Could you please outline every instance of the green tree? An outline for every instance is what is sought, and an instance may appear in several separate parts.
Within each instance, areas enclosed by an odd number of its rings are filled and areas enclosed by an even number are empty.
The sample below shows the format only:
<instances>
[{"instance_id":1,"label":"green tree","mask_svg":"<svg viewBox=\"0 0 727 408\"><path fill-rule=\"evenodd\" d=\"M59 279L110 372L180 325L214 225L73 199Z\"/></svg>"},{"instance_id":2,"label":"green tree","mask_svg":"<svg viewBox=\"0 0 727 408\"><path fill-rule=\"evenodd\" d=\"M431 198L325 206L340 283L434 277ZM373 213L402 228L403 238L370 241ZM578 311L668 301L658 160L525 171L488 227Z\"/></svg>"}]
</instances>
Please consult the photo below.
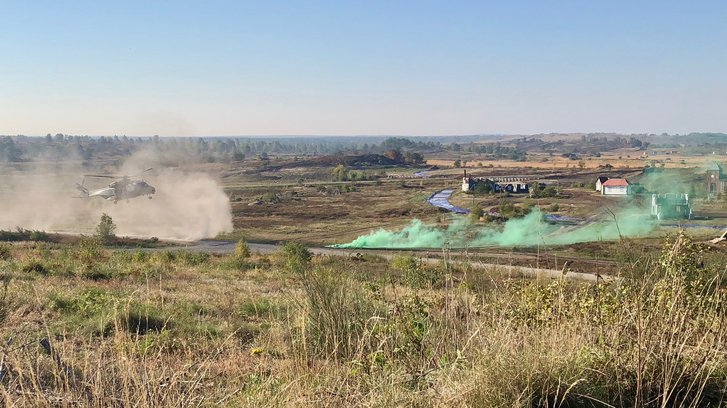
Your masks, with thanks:
<instances>
[{"instance_id":1,"label":"green tree","mask_svg":"<svg viewBox=\"0 0 727 408\"><path fill-rule=\"evenodd\" d=\"M491 183L485 181L481 181L481 182L476 183L474 190L475 194L480 195L488 194L492 192L492 187Z\"/></svg>"},{"instance_id":2,"label":"green tree","mask_svg":"<svg viewBox=\"0 0 727 408\"><path fill-rule=\"evenodd\" d=\"M115 237L116 226L113 221L111 216L110 216L103 212L100 222L96 228L96 236L104 243L108 243L112 241Z\"/></svg>"}]
</instances>

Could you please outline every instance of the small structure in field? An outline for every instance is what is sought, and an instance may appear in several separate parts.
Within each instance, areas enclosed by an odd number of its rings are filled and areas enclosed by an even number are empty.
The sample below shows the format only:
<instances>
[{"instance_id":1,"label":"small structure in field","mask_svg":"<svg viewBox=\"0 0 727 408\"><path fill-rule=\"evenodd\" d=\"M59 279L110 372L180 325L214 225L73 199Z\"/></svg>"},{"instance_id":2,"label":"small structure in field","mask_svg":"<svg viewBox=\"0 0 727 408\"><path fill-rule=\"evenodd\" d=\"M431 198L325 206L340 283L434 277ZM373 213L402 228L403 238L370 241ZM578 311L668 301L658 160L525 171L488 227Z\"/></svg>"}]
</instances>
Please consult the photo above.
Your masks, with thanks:
<instances>
[{"instance_id":1,"label":"small structure in field","mask_svg":"<svg viewBox=\"0 0 727 408\"><path fill-rule=\"evenodd\" d=\"M621 178L612 178L602 183L602 189L601 191L603 195L625 196L630 194L629 182L625 179Z\"/></svg>"},{"instance_id":2,"label":"small structure in field","mask_svg":"<svg viewBox=\"0 0 727 408\"><path fill-rule=\"evenodd\" d=\"M652 218L656 218L660 220L667 219L692 219L692 208L688 194L669 193L667 194L652 194L651 212L650 213Z\"/></svg>"},{"instance_id":3,"label":"small structure in field","mask_svg":"<svg viewBox=\"0 0 727 408\"><path fill-rule=\"evenodd\" d=\"M714 162L707 166L706 174L707 188L707 193L711 196L716 196L723 193L727 192L727 177L724 173L723 169L721 165L715 162Z\"/></svg>"},{"instance_id":4,"label":"small structure in field","mask_svg":"<svg viewBox=\"0 0 727 408\"><path fill-rule=\"evenodd\" d=\"M469 175L468 177L466 170L465 170L462 183L462 191L467 192L475 192L479 186L484 184L486 191L495 193L504 192L520 194L529 194L529 179L518 177L504 177L482 178L476 178Z\"/></svg>"},{"instance_id":5,"label":"small structure in field","mask_svg":"<svg viewBox=\"0 0 727 408\"><path fill-rule=\"evenodd\" d=\"M603 183L607 181L609 178L609 177L602 175L598 177L596 182L595 185L595 190L601 193L603 193L603 186L602 188Z\"/></svg>"}]
</instances>

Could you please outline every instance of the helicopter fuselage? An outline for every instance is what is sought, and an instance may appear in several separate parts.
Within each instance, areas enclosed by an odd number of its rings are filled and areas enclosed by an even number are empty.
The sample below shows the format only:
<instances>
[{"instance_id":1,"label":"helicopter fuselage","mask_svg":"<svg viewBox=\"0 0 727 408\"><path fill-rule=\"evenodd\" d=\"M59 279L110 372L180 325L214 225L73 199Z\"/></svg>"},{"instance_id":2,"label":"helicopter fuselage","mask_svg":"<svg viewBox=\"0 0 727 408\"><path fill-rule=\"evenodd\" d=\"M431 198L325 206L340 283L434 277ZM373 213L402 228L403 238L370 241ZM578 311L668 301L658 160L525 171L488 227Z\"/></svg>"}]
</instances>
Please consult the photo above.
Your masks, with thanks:
<instances>
[{"instance_id":1,"label":"helicopter fuselage","mask_svg":"<svg viewBox=\"0 0 727 408\"><path fill-rule=\"evenodd\" d=\"M135 181L127 181L129 182L118 181L112 182L109 186L88 192L88 197L100 197L107 200L116 202L119 200L128 199L146 195L150 198L156 192L155 188L143 180L139 180Z\"/></svg>"}]
</instances>

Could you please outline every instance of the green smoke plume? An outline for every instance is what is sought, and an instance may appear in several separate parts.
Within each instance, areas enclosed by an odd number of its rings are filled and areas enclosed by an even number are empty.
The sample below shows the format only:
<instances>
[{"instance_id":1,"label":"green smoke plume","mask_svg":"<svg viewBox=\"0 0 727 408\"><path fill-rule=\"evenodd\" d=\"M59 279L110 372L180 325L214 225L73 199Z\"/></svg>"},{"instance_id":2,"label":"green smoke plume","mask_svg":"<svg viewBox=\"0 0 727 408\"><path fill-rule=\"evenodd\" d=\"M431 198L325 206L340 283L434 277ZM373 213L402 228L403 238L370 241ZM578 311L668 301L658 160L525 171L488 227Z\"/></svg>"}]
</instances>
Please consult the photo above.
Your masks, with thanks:
<instances>
[{"instance_id":1,"label":"green smoke plume","mask_svg":"<svg viewBox=\"0 0 727 408\"><path fill-rule=\"evenodd\" d=\"M617 239L621 236L643 236L652 231L655 225L644 212L622 212L612 217L610 213L606 215L599 221L578 225L555 225L544 222L541 211L535 210L524 217L510 220L500 227L481 227L472 225L466 217L459 217L446 228L426 225L420 220L416 219L399 232L382 229L360 237L349 243L333 246L340 248L385 248L390 249L441 248L447 246L453 248L496 246L515 247L513 246L562 245L583 242Z\"/></svg>"}]
</instances>

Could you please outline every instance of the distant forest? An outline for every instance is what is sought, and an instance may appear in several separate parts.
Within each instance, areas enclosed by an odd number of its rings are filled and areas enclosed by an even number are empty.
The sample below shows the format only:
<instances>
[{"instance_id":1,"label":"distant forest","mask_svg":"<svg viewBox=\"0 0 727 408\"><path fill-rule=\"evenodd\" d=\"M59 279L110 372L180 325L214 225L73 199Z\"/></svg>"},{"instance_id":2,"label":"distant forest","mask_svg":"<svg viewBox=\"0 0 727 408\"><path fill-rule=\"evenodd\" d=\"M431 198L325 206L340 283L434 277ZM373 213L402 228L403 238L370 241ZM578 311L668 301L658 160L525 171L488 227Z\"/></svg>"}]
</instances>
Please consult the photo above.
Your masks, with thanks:
<instances>
[{"instance_id":1,"label":"distant forest","mask_svg":"<svg viewBox=\"0 0 727 408\"><path fill-rule=\"evenodd\" d=\"M239 137L175 137L79 136L59 134L49 134L44 137L12 136L0 136L0 161L11 162L21 162L39 160L62 160L73 159L85 161L115 157L125 157L143 149L152 149L169 156L174 155L206 162L215 162L238 161L249 159L266 159L271 155L310 156L356 154L380 154L396 152L410 157L421 152L441 151L450 147L442 141L459 142L469 142L486 138L488 136L457 136L441 138L425 137L408 138L396 137L271 137L267 138Z\"/></svg>"},{"instance_id":2,"label":"distant forest","mask_svg":"<svg viewBox=\"0 0 727 408\"><path fill-rule=\"evenodd\" d=\"M727 152L727 133L693 133L685 135L624 135L597 133L591 134L536 135L524 136L481 135L436 137L432 136L395 137L373 136L352 137L348 136L312 137L295 136L285 137L171 137L79 136L59 134L49 134L44 137L14 136L0 136L0 162L25 162L39 160L80 160L86 162L94 160L126 157L143 149L151 149L172 157L181 157L202 162L223 162L253 159L266 160L270 155L307 156L367 154L405 155L418 161L421 155L445 152L458 153L475 153L493 158L525 160L528 152L539 151L566 153L591 154L627 147L644 149L651 148L682 148L686 153L705 154L715 150Z\"/></svg>"}]
</instances>

